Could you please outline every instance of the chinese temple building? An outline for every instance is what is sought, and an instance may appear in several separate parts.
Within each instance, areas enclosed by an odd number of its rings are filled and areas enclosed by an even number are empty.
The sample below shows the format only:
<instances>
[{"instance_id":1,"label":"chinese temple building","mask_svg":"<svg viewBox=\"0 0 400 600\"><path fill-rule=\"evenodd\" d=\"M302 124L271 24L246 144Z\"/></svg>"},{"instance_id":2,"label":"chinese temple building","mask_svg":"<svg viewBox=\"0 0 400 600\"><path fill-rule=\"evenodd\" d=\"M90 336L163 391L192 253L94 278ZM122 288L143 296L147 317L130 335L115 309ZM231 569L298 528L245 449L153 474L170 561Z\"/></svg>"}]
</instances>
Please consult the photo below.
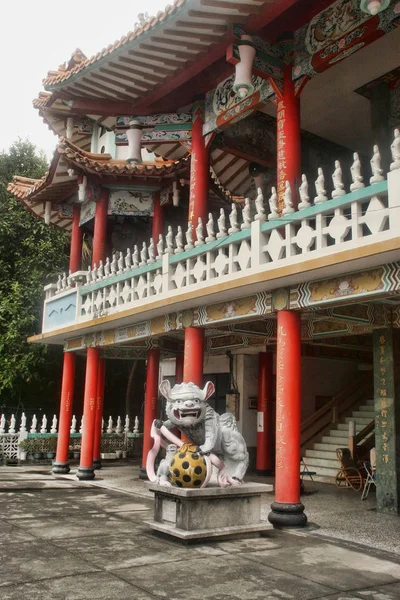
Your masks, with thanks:
<instances>
[{"instance_id":1,"label":"chinese temple building","mask_svg":"<svg viewBox=\"0 0 400 600\"><path fill-rule=\"evenodd\" d=\"M143 466L152 443L149 426L159 416L158 385L161 377L201 385L210 378L216 383L215 409L234 413L249 448L253 468L262 473L275 472L275 501L269 518L274 525L305 525L306 519L300 497L300 457L320 480L334 482L339 466L335 449L348 446L360 458L376 447L377 510L399 515L400 498L400 318L400 1L380 0L177 0L163 11L136 26L134 30L89 59L78 49L67 63L48 73L34 107L60 140L47 174L40 180L16 177L8 189L47 224L71 231L69 272L45 287L42 331L29 341L64 346L64 358L57 455L54 472L68 473L68 445L74 398L75 355L86 354L83 434L78 478L92 479L99 464L105 377L109 358L147 361L143 432ZM90 268L82 268L82 235L92 238L92 258Z\"/></svg>"}]
</instances>

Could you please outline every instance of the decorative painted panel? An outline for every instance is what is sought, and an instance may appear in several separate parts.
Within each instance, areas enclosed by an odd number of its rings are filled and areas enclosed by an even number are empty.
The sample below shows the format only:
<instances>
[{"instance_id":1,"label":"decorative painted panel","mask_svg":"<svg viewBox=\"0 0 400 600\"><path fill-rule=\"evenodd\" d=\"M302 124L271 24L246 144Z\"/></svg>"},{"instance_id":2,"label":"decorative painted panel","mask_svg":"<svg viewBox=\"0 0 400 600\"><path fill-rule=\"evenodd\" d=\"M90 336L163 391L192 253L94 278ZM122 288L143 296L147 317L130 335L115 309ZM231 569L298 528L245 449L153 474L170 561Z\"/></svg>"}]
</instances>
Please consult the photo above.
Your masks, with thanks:
<instances>
[{"instance_id":1,"label":"decorative painted panel","mask_svg":"<svg viewBox=\"0 0 400 600\"><path fill-rule=\"evenodd\" d=\"M269 81L254 75L252 79L252 82L255 89L254 93L242 99L232 91L232 87L236 76L232 75L219 84L217 87L206 94L205 115L205 122L203 128L203 134L205 135L217 129L222 129L240 120L253 113L255 109L269 98L273 96L274 91Z\"/></svg>"},{"instance_id":2,"label":"decorative painted panel","mask_svg":"<svg viewBox=\"0 0 400 600\"><path fill-rule=\"evenodd\" d=\"M73 290L72 292L62 296L55 296L45 302L43 324L43 331L47 331L63 327L75 323L76 319L77 291Z\"/></svg>"},{"instance_id":3,"label":"decorative painted panel","mask_svg":"<svg viewBox=\"0 0 400 600\"><path fill-rule=\"evenodd\" d=\"M161 125L180 125L187 124L192 122L192 113L169 113L165 114L157 114L146 116L117 116L116 121L116 129L127 129L131 120L137 120L144 128L149 127L155 127Z\"/></svg>"},{"instance_id":4,"label":"decorative painted panel","mask_svg":"<svg viewBox=\"0 0 400 600\"><path fill-rule=\"evenodd\" d=\"M149 215L153 210L153 204L154 200L152 191L147 191L115 190L110 192L108 214L138 216Z\"/></svg>"},{"instance_id":5,"label":"decorative painted panel","mask_svg":"<svg viewBox=\"0 0 400 600\"><path fill-rule=\"evenodd\" d=\"M60 218L71 218L72 220L73 214L73 204L61 203L57 206L58 210L58 214Z\"/></svg>"},{"instance_id":6,"label":"decorative painted panel","mask_svg":"<svg viewBox=\"0 0 400 600\"><path fill-rule=\"evenodd\" d=\"M77 128L77 132L80 134L87 135L92 135L94 129L95 121L85 116L81 116L79 117L74 117L73 125Z\"/></svg>"},{"instance_id":7,"label":"decorative painted panel","mask_svg":"<svg viewBox=\"0 0 400 600\"><path fill-rule=\"evenodd\" d=\"M356 298L361 299L363 298L368 299L372 296L379 296L385 293L396 292L400 291L400 263L392 263L377 268L348 275L317 281L300 284L296 289L291 291L291 309L306 307L339 301Z\"/></svg>"},{"instance_id":8,"label":"decorative painted panel","mask_svg":"<svg viewBox=\"0 0 400 600\"><path fill-rule=\"evenodd\" d=\"M158 142L159 143L165 142L166 143L186 141L191 140L191 124L188 129L168 129L148 131L143 131L141 140L142 144ZM117 146L128 145L128 140L125 132L115 131L115 143Z\"/></svg>"},{"instance_id":9,"label":"decorative painted panel","mask_svg":"<svg viewBox=\"0 0 400 600\"><path fill-rule=\"evenodd\" d=\"M338 0L316 16L295 33L296 56L295 61L294 76L296 80L305 75L312 76L329 68L390 31L400 22L400 3L393 1L390 7L377 15L372 17L360 10L360 0Z\"/></svg>"},{"instance_id":10,"label":"decorative painted panel","mask_svg":"<svg viewBox=\"0 0 400 600\"><path fill-rule=\"evenodd\" d=\"M93 219L95 215L96 204L95 201L90 200L86 200L81 204L80 219L80 225L82 225L89 221Z\"/></svg>"},{"instance_id":11,"label":"decorative painted panel","mask_svg":"<svg viewBox=\"0 0 400 600\"><path fill-rule=\"evenodd\" d=\"M191 140L192 118L191 113L172 113L170 114L161 114L137 117L129 116L118 116L116 125L115 140L116 145L127 145L128 141L125 131L129 128L129 124L132 119L139 122L143 127L142 134L142 143L159 142L175 142Z\"/></svg>"}]
</instances>

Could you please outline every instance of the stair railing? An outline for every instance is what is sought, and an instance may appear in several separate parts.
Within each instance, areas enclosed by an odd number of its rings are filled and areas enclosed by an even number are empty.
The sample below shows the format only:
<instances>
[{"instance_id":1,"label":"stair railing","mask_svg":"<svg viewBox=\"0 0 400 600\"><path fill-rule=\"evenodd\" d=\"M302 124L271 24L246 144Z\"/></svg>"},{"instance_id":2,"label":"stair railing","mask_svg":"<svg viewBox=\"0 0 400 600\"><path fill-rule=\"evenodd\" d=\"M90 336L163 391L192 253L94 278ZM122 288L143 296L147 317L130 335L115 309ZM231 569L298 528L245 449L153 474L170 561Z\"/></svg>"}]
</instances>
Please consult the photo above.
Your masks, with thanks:
<instances>
[{"instance_id":1,"label":"stair railing","mask_svg":"<svg viewBox=\"0 0 400 600\"><path fill-rule=\"evenodd\" d=\"M363 459L364 456L368 456L371 449L375 444L375 420L373 419L357 434L349 429L349 441L348 446L353 458Z\"/></svg>"},{"instance_id":2,"label":"stair railing","mask_svg":"<svg viewBox=\"0 0 400 600\"><path fill-rule=\"evenodd\" d=\"M333 424L338 422L343 414L345 413L353 406L368 395L373 393L373 384L372 377L368 378L364 372L357 377L353 378L351 383L341 392L317 411L302 422L301 431L301 448L310 443L319 435L320 435Z\"/></svg>"}]
</instances>

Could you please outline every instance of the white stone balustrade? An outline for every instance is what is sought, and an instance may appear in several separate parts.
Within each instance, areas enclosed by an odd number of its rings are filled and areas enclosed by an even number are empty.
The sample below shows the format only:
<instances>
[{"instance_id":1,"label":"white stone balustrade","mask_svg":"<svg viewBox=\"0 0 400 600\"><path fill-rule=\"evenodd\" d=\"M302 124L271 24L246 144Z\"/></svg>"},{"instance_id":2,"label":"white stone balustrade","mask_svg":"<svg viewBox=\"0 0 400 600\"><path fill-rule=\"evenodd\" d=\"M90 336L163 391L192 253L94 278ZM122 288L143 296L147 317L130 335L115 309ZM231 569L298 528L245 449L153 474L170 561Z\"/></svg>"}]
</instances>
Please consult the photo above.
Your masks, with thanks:
<instances>
[{"instance_id":1,"label":"white stone balustrade","mask_svg":"<svg viewBox=\"0 0 400 600\"><path fill-rule=\"evenodd\" d=\"M8 433L12 434L17 433L25 433L29 431L30 434L48 434L47 427L48 420L46 415L43 415L42 420L41 431L37 432L37 419L34 414L31 419L31 426L27 428L27 419L24 412L20 417L16 417L12 414L8 417L4 414L0 414L0 434L4 434ZM106 426L103 420L102 432L107 433L131 433L130 419L127 414L124 419L124 427L122 424L122 418L118 416L115 427L111 415ZM58 420L55 414L52 419L50 434L57 434L58 424ZM70 431L71 434L76 434L77 422L75 415L73 414ZM139 433L139 422L138 417L135 417L134 424L134 433ZM81 424L79 433L82 433L83 421L83 416L80 420Z\"/></svg>"},{"instance_id":2,"label":"white stone balustrade","mask_svg":"<svg viewBox=\"0 0 400 600\"><path fill-rule=\"evenodd\" d=\"M153 239L139 251L137 247L123 255L119 253L106 261L106 269L101 265L78 276L72 274L60 278L57 297L67 291L68 279L76 288L76 323L87 322L97 317L115 314L133 307L146 307L151 300L171 301L182 292L199 289L199 297L206 288L222 282L228 285L240 277L264 272L298 263L298 270L307 269L307 261L317 259L398 237L400 229L400 137L397 131L391 148L393 160L387 182L382 175L379 148L374 145L370 173L361 174L361 165L358 154L354 153L351 169L352 192L345 190L342 178L342 167L337 160L332 166L332 174L328 179L320 168L313 186L304 175L299 191L300 201L298 209L294 209L292 202L292 191L287 181L283 213L278 215L276 189L272 187L272 193L267 204L259 188L255 201L247 199L241 209L234 204L226 213L222 208L218 218L210 214L207 223L198 222L196 230L197 243L193 244L193 229L190 225L185 233L180 228L174 233L169 226L166 238L158 242L156 251ZM334 182L330 200L325 185L328 180ZM47 302L51 302L54 291L46 287Z\"/></svg>"},{"instance_id":3,"label":"white stone balustrade","mask_svg":"<svg viewBox=\"0 0 400 600\"><path fill-rule=\"evenodd\" d=\"M35 415L32 416L30 428L27 425L27 418L23 412L20 416L16 417L12 414L8 416L4 414L0 414L0 448L5 456L11 459L15 459L19 458L19 443L29 436L43 438L50 435L58 435L57 431L58 421L56 415L53 416L50 432L49 434L47 430L47 417L43 414L40 430L38 433L38 422ZM126 414L124 427L122 427L122 420L118 416L116 428L113 424L111 416L105 432L103 422L102 433L107 434L118 434L127 438L141 437L139 430L139 419L135 416L134 423L134 428L132 433L130 426L130 419ZM74 414L72 418L70 433L75 437L80 437L82 432L76 433L77 420Z\"/></svg>"}]
</instances>

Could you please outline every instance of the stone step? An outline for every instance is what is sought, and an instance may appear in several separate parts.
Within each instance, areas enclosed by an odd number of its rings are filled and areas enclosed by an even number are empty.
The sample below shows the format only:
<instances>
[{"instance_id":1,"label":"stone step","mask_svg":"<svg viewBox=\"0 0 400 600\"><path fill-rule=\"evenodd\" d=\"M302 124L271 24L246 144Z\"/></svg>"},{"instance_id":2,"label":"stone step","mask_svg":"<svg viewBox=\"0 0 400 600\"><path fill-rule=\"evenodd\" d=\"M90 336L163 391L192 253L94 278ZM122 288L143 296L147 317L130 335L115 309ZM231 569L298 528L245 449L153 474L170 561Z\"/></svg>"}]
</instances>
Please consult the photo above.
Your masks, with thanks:
<instances>
[{"instance_id":1,"label":"stone step","mask_svg":"<svg viewBox=\"0 0 400 600\"><path fill-rule=\"evenodd\" d=\"M348 435L349 429L349 423L341 423L336 425L335 426L335 427L330 430L333 431L339 431L343 433L344 434ZM356 429L356 434L365 428L365 424L360 422L356 420L353 421L355 421ZM372 419L367 422L369 423L374 419Z\"/></svg>"},{"instance_id":2,"label":"stone step","mask_svg":"<svg viewBox=\"0 0 400 600\"><path fill-rule=\"evenodd\" d=\"M343 438L332 436L333 437L327 436L323 436L321 442L324 443L331 445L336 445L336 448L341 447L347 447L348 441L348 437L341 437Z\"/></svg>"},{"instance_id":3,"label":"stone step","mask_svg":"<svg viewBox=\"0 0 400 600\"><path fill-rule=\"evenodd\" d=\"M312 449L306 450L305 455L306 458L313 458L333 460L337 460L336 453L336 449L329 450L323 449L314 449L316 448Z\"/></svg>"},{"instance_id":4,"label":"stone step","mask_svg":"<svg viewBox=\"0 0 400 600\"><path fill-rule=\"evenodd\" d=\"M361 418L367 418L371 420L375 419L375 412L372 408L371 410L358 410L353 412L352 414L352 418L356 419Z\"/></svg>"},{"instance_id":5,"label":"stone step","mask_svg":"<svg viewBox=\"0 0 400 600\"><path fill-rule=\"evenodd\" d=\"M336 453L336 450L339 446L336 444L320 442L314 444L313 449L313 450L318 451L323 451Z\"/></svg>"},{"instance_id":6,"label":"stone step","mask_svg":"<svg viewBox=\"0 0 400 600\"><path fill-rule=\"evenodd\" d=\"M349 427L350 426L346 423L339 423L330 431L339 431L348 433Z\"/></svg>"},{"instance_id":7,"label":"stone step","mask_svg":"<svg viewBox=\"0 0 400 600\"><path fill-rule=\"evenodd\" d=\"M346 423L349 423L349 421L357 421L355 422L359 425L367 426L371 421L373 419L369 418L363 418L359 417L355 419L351 417L346 417L345 420Z\"/></svg>"},{"instance_id":8,"label":"stone step","mask_svg":"<svg viewBox=\"0 0 400 600\"><path fill-rule=\"evenodd\" d=\"M360 406L358 410L353 412L361 412L366 413L366 416L374 415L375 413L374 409L375 408L371 407Z\"/></svg>"},{"instance_id":9,"label":"stone step","mask_svg":"<svg viewBox=\"0 0 400 600\"><path fill-rule=\"evenodd\" d=\"M329 437L334 438L346 438L346 441L348 436L346 431L341 430L331 429L329 433Z\"/></svg>"}]
</instances>

